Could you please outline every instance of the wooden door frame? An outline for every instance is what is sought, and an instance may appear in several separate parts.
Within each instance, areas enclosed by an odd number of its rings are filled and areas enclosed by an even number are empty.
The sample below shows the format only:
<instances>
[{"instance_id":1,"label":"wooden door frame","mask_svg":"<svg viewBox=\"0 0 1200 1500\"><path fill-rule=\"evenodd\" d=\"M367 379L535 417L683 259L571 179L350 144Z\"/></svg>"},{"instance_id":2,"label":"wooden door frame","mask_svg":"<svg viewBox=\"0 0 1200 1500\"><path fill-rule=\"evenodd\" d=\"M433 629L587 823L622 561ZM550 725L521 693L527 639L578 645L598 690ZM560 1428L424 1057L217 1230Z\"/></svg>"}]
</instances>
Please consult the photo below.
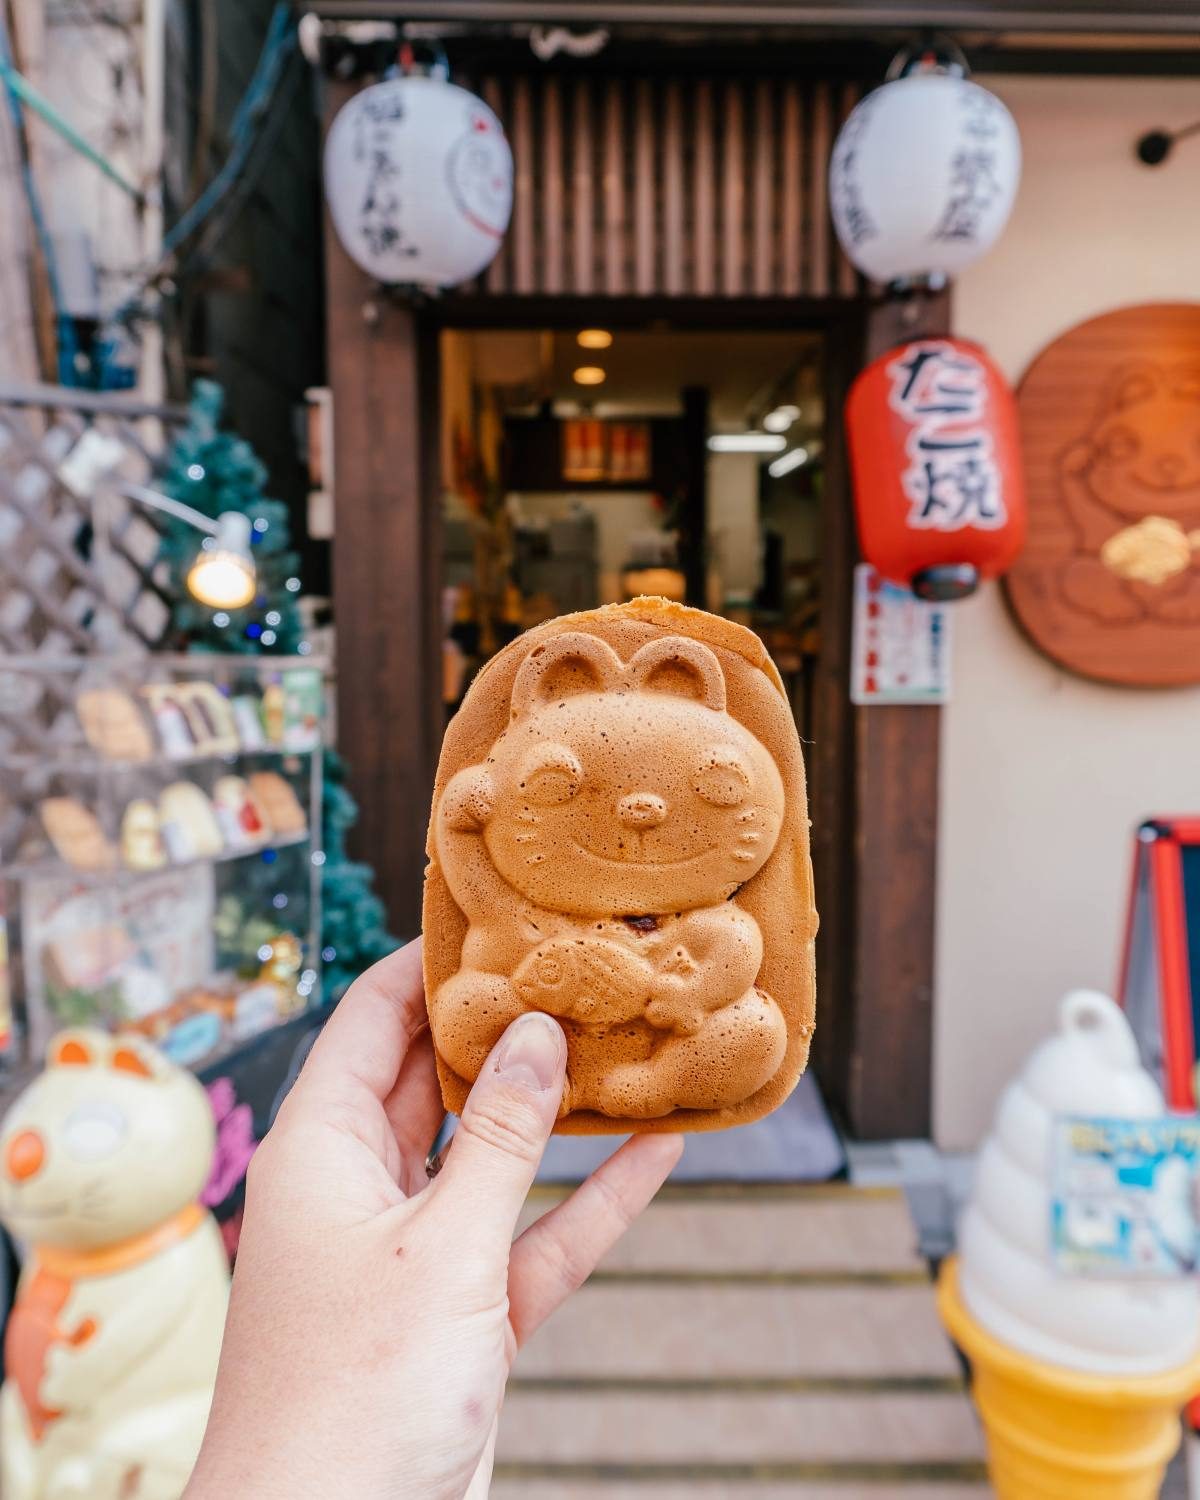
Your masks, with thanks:
<instances>
[{"instance_id":1,"label":"wooden door frame","mask_svg":"<svg viewBox=\"0 0 1200 1500\"><path fill-rule=\"evenodd\" d=\"M813 849L819 907L817 1069L832 1106L859 1138L928 1135L930 1117L934 908L938 773L938 709L853 707L849 701L851 574L857 555L841 419L844 394L863 363L904 333L890 304L875 309L862 299L515 296L458 295L412 304L384 293L353 267L331 233L326 235L330 289L329 338L335 426L335 616L337 621L339 716L352 788L366 809L352 847L373 865L396 932L408 936L418 929L424 826L438 747L430 710L440 704L439 559L437 335L444 329L568 329L602 322L619 331L795 330L822 333L825 351L826 465L822 511L824 604L813 744L807 748L813 783ZM391 602L367 596L380 586L380 553L391 548ZM929 305L917 331L934 332L940 314Z\"/></svg>"}]
</instances>

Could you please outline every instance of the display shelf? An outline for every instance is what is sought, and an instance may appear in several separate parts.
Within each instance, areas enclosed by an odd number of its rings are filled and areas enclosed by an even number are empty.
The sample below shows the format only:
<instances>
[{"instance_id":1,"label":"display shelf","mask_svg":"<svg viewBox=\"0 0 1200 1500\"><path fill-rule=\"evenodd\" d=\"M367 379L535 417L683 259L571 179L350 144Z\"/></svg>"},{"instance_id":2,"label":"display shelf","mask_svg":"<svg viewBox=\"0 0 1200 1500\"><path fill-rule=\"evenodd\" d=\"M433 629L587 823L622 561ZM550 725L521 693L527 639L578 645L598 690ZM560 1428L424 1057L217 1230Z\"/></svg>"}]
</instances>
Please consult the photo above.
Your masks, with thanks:
<instances>
[{"instance_id":1,"label":"display shelf","mask_svg":"<svg viewBox=\"0 0 1200 1500\"><path fill-rule=\"evenodd\" d=\"M326 663L312 656L121 654L98 656L9 656L0 661L0 937L7 937L7 966L0 946L0 1011L11 1001L18 1069L39 1064L49 1037L66 1015L111 1028L125 1015L178 1009L181 1026L188 1022L186 998L212 974L240 968L261 945L286 940L294 957L276 978L287 988L298 974L311 975L298 993L316 1000L321 990L322 793L327 689ZM191 857L192 847L218 848L218 827L225 842L215 855ZM174 848L182 857L147 868ZM227 701L231 714L216 706L213 690Z\"/></svg>"},{"instance_id":2,"label":"display shelf","mask_svg":"<svg viewBox=\"0 0 1200 1500\"><path fill-rule=\"evenodd\" d=\"M193 755L175 757L163 755L139 760L124 760L72 749L59 755L48 755L28 753L16 756L0 751L0 772L40 772L75 775L135 774L147 771L170 771L219 764L230 764L252 757L306 757L321 749L321 743L299 748L270 745L255 748L241 747L237 750L198 752Z\"/></svg>"},{"instance_id":3,"label":"display shelf","mask_svg":"<svg viewBox=\"0 0 1200 1500\"><path fill-rule=\"evenodd\" d=\"M104 885L117 881L125 883L158 877L168 872L185 870L200 866L225 864L269 852L288 849L309 842L312 834L307 831L238 849L226 849L215 855L198 857L189 860L171 861L154 869L134 869L120 865L107 869L94 871L78 869L61 861L50 860L18 862L5 869L6 878L17 880L36 878L51 878L73 883Z\"/></svg>"}]
</instances>

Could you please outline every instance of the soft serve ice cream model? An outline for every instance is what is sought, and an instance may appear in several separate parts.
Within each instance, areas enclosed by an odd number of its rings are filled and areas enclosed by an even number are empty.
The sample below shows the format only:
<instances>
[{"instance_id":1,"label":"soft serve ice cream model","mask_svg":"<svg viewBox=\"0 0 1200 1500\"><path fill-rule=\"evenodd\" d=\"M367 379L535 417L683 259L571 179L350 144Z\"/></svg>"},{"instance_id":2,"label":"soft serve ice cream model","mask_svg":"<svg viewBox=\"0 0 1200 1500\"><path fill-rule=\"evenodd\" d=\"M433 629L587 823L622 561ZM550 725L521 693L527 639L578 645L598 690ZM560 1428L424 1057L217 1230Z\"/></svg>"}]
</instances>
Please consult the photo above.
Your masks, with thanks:
<instances>
[{"instance_id":1,"label":"soft serve ice cream model","mask_svg":"<svg viewBox=\"0 0 1200 1500\"><path fill-rule=\"evenodd\" d=\"M5 1382L0 1393L0 1492L6 1500L54 1500L68 1496L99 1500L179 1500L207 1421L228 1293L228 1266L217 1224L197 1202L210 1168L216 1138L212 1112L201 1084L139 1038L83 1029L60 1034L51 1044L47 1068L15 1101L0 1130L0 1220L29 1249L5 1338Z\"/></svg>"},{"instance_id":2,"label":"soft serve ice cream model","mask_svg":"<svg viewBox=\"0 0 1200 1500\"><path fill-rule=\"evenodd\" d=\"M1051 1232L1055 1121L1065 1116L1153 1119L1166 1112L1161 1091L1139 1062L1136 1042L1123 1012L1103 994L1077 990L1061 1003L1058 1032L1038 1048L1006 1091L978 1164L973 1193L960 1226L959 1256L943 1268L939 1297L944 1322L973 1365L975 1397L987 1432L993 1485L1000 1500L1148 1499L1158 1494L1164 1467L1179 1442L1178 1410L1200 1386L1200 1289L1193 1279L1151 1280L1064 1275L1054 1267ZM1103 1224L1071 1224L1068 1232L1082 1238L1105 1233Z\"/></svg>"}]
</instances>

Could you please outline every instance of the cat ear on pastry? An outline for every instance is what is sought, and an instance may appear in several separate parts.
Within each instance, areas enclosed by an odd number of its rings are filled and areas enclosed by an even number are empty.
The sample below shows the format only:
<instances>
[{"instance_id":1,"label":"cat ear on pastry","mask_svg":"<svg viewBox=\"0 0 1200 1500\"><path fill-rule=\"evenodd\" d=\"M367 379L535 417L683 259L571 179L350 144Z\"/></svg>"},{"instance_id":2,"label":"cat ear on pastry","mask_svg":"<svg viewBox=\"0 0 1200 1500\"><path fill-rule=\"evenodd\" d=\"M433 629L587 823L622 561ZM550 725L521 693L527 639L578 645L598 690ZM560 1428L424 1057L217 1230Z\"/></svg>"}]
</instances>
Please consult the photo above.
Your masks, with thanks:
<instances>
[{"instance_id":1,"label":"cat ear on pastry","mask_svg":"<svg viewBox=\"0 0 1200 1500\"><path fill-rule=\"evenodd\" d=\"M564 632L534 647L525 658L514 680L511 698L512 719L519 718L539 703L558 700L578 693L597 692L616 685L622 674L621 661L605 641L582 632Z\"/></svg>"},{"instance_id":2,"label":"cat ear on pastry","mask_svg":"<svg viewBox=\"0 0 1200 1500\"><path fill-rule=\"evenodd\" d=\"M667 693L695 699L718 713L726 709L726 683L720 662L710 648L695 639L670 635L651 642L639 649L625 667L627 682L632 688Z\"/></svg>"},{"instance_id":3,"label":"cat ear on pastry","mask_svg":"<svg viewBox=\"0 0 1200 1500\"><path fill-rule=\"evenodd\" d=\"M442 796L440 807L441 817L451 830L462 832L478 832L489 820L493 809L495 793L492 778L485 766L474 766L459 772L448 784Z\"/></svg>"}]
</instances>

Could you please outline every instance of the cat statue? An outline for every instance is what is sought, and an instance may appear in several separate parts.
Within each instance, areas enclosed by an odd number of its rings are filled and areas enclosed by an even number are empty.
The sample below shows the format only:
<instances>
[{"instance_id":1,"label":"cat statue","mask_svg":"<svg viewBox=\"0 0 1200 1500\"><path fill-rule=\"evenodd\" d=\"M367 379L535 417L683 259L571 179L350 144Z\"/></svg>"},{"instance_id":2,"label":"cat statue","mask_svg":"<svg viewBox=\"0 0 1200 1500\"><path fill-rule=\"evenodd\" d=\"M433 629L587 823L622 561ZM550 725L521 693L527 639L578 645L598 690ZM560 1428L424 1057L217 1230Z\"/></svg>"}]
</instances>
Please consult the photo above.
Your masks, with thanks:
<instances>
[{"instance_id":1,"label":"cat statue","mask_svg":"<svg viewBox=\"0 0 1200 1500\"><path fill-rule=\"evenodd\" d=\"M0 1392L0 1492L5 1500L179 1500L199 1450L211 1399L229 1289L229 1266L216 1222L197 1202L210 1170L216 1137L212 1110L200 1082L138 1037L81 1029L60 1033L50 1044L46 1069L14 1102L0 1129L0 1221L28 1250L5 1340L5 1381Z\"/></svg>"}]
</instances>

